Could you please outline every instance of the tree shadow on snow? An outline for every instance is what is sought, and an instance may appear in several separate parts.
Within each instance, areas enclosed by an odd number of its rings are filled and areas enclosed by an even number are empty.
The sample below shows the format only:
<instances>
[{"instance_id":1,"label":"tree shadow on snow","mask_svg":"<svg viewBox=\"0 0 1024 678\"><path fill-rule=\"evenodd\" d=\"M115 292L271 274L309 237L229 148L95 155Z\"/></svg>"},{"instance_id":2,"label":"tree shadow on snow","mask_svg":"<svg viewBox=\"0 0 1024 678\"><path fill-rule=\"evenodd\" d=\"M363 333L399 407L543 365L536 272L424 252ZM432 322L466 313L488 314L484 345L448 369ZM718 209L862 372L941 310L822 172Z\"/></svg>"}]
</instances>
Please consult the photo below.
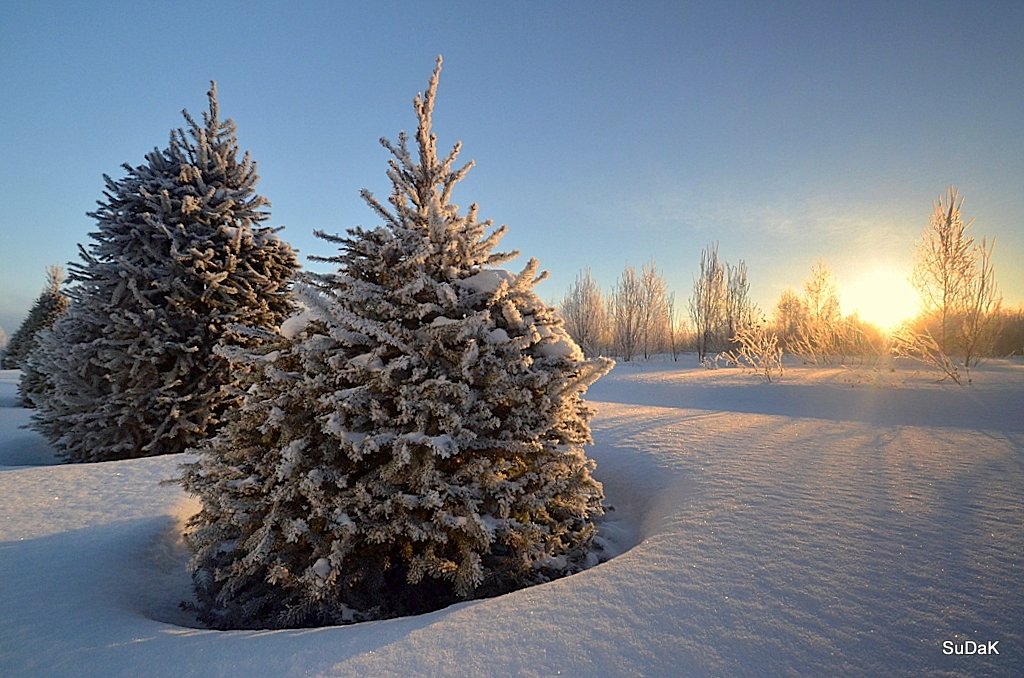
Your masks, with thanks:
<instances>
[{"instance_id":1,"label":"tree shadow on snow","mask_svg":"<svg viewBox=\"0 0 1024 678\"><path fill-rule=\"evenodd\" d=\"M372 652L433 624L457 610L480 604L485 600L469 601L423 615L336 627L251 631L216 631L202 628L178 603L191 597L191 580L186 568L188 553L179 536L180 522L170 515L142 519L128 520L42 537L0 543L0 578L5 582L0 598L0 656L6 675L137 675L144 666L146 676L206 676L222 673L228 666L233 675L286 675L297 666L311 668L316 673L358 655Z\"/></svg>"},{"instance_id":2,"label":"tree shadow on snow","mask_svg":"<svg viewBox=\"0 0 1024 678\"><path fill-rule=\"evenodd\" d=\"M730 384L670 382L598 383L589 390L588 399L595 402L611 402L620 404L809 418L831 421L853 421L885 426L921 426L978 430L990 429L1019 433L1024 432L1024 416L1008 420L999 413L1024 411L1024 389L988 392L956 387L924 389L914 388L874 389L835 384L813 384L758 383Z\"/></svg>"}]
</instances>

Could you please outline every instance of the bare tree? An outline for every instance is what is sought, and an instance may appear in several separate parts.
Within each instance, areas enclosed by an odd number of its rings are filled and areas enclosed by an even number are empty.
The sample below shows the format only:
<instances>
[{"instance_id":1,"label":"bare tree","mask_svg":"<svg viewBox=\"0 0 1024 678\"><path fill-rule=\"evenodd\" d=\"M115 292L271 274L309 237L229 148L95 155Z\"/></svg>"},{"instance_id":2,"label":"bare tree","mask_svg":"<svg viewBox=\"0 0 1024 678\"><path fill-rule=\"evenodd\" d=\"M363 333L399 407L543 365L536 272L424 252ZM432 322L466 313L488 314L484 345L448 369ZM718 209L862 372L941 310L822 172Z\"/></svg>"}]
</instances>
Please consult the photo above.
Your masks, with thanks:
<instances>
[{"instance_id":1,"label":"bare tree","mask_svg":"<svg viewBox=\"0 0 1024 678\"><path fill-rule=\"evenodd\" d=\"M838 295L834 279L830 270L822 260L818 260L812 267L810 279L804 285L803 309L797 329L796 338L790 344L791 350L805 362L831 364L841 349L842 340L840 340L841 320Z\"/></svg>"},{"instance_id":2,"label":"bare tree","mask_svg":"<svg viewBox=\"0 0 1024 678\"><path fill-rule=\"evenodd\" d=\"M774 331L778 335L783 346L786 350L793 351L793 342L798 338L798 332L804 313L803 303L797 293L791 289L785 289L776 305L773 316Z\"/></svg>"},{"instance_id":3,"label":"bare tree","mask_svg":"<svg viewBox=\"0 0 1024 678\"><path fill-rule=\"evenodd\" d=\"M965 305L976 263L976 254L972 239L965 232L974 222L963 223L960 212L964 201L955 187L950 186L944 199L941 195L933 205L932 215L915 255L915 265L912 280L921 296L923 309L936 318L938 326L935 339L940 351L949 355L955 350L954 322Z\"/></svg>"},{"instance_id":4,"label":"bare tree","mask_svg":"<svg viewBox=\"0 0 1024 678\"><path fill-rule=\"evenodd\" d=\"M607 312L600 288L588 267L579 272L573 285L563 300L560 309L560 314L564 320L566 329L588 357L599 354L604 346L607 323Z\"/></svg>"},{"instance_id":5,"label":"bare tree","mask_svg":"<svg viewBox=\"0 0 1024 678\"><path fill-rule=\"evenodd\" d=\"M633 267L627 265L611 292L608 305L609 309L608 314L613 345L619 356L627 362L633 359L641 345L642 339L642 293L640 279Z\"/></svg>"},{"instance_id":6,"label":"bare tree","mask_svg":"<svg viewBox=\"0 0 1024 678\"><path fill-rule=\"evenodd\" d=\"M655 263L653 259L642 267L640 280L641 324L642 348L645 360L661 349L667 332L668 300L667 287L663 277L659 274Z\"/></svg>"},{"instance_id":7,"label":"bare tree","mask_svg":"<svg viewBox=\"0 0 1024 678\"><path fill-rule=\"evenodd\" d=\"M978 244L967 233L974 220L964 223L960 213L964 200L952 186L933 205L932 215L915 255L913 281L921 296L925 319L925 328L914 336L930 338L918 353L930 349L941 354L940 361L948 361L952 355L963 355L963 364L969 380L969 370L981 356L992 351L997 339L1002 301L996 284L992 256L994 244L984 239Z\"/></svg>"},{"instance_id":8,"label":"bare tree","mask_svg":"<svg viewBox=\"0 0 1024 678\"><path fill-rule=\"evenodd\" d=\"M965 367L969 370L972 365L976 365L982 355L991 355L1000 328L1002 299L998 292L992 261L994 240L990 245L984 238L976 250L977 265L968 285L960 328Z\"/></svg>"},{"instance_id":9,"label":"bare tree","mask_svg":"<svg viewBox=\"0 0 1024 678\"><path fill-rule=\"evenodd\" d=\"M724 315L725 300L727 292L725 267L718 257L717 242L702 250L699 275L694 281L693 293L689 303L690 315L695 328L698 359L703 363L710 351L714 350L718 342Z\"/></svg>"},{"instance_id":10,"label":"bare tree","mask_svg":"<svg viewBox=\"0 0 1024 678\"><path fill-rule=\"evenodd\" d=\"M751 325L753 321L753 305L749 296L749 285L746 263L741 259L736 267L725 264L726 270L727 286L725 300L725 335L731 343L741 330Z\"/></svg>"},{"instance_id":11,"label":"bare tree","mask_svg":"<svg viewBox=\"0 0 1024 678\"><path fill-rule=\"evenodd\" d=\"M995 337L991 355L1006 357L1024 355L1024 307L1001 309L998 318L998 326L999 330Z\"/></svg>"},{"instance_id":12,"label":"bare tree","mask_svg":"<svg viewBox=\"0 0 1024 678\"><path fill-rule=\"evenodd\" d=\"M804 284L804 304L808 316L829 326L834 324L840 317L839 299L834 278L829 268L822 260L818 260L811 268L811 277Z\"/></svg>"},{"instance_id":13,"label":"bare tree","mask_svg":"<svg viewBox=\"0 0 1024 678\"><path fill-rule=\"evenodd\" d=\"M676 293L672 292L667 295L667 322L668 342L673 361L677 361L681 345L682 333L681 323L677 313L675 294Z\"/></svg>"}]
</instances>

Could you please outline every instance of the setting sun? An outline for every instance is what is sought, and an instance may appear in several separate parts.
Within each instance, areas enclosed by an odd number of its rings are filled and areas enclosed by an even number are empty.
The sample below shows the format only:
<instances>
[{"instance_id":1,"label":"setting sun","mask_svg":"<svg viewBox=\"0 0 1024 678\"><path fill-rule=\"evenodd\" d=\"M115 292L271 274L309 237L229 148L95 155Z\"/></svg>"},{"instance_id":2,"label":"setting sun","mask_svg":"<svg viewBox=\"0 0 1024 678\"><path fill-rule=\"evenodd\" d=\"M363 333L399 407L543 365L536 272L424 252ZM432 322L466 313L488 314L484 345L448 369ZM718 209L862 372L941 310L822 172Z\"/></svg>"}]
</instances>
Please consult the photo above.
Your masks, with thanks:
<instances>
[{"instance_id":1,"label":"setting sun","mask_svg":"<svg viewBox=\"0 0 1024 678\"><path fill-rule=\"evenodd\" d=\"M919 311L919 299L905 272L899 269L878 267L869 270L861 274L850 283L842 285L839 293L845 313L857 313L862 319L875 325L884 331L892 330L904 321L914 317Z\"/></svg>"}]
</instances>

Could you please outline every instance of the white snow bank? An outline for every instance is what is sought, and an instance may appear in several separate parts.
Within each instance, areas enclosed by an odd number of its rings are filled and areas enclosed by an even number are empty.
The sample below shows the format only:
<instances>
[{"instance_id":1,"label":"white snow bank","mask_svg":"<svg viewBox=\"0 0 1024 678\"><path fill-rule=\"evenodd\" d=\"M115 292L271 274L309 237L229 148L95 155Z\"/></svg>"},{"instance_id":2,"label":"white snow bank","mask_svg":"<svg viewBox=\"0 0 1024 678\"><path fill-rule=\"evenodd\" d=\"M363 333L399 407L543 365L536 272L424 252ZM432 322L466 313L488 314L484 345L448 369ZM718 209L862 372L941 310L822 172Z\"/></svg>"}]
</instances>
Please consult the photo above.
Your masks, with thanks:
<instances>
[{"instance_id":1,"label":"white snow bank","mask_svg":"<svg viewBox=\"0 0 1024 678\"><path fill-rule=\"evenodd\" d=\"M972 389L931 385L914 372L895 372L883 387L852 381L840 371L789 369L782 384L763 384L735 370L680 369L673 365L621 365L589 390L598 407L592 452L612 510L601 537L628 548L621 556L578 575L494 599L468 602L426 615L345 627L267 632L216 632L190 628L174 605L189 595L185 553L175 535L189 510L181 490L157 483L174 475L180 458L168 457L86 465L5 469L0 483L0 674L61 676L636 675L1020 675L1024 666L1024 602L1019 581L1024 565L1024 422L1024 369L1019 363L993 362L980 371ZM1000 641L998 657L943 656L943 640ZM0 441L17 431L0 429Z\"/></svg>"},{"instance_id":2,"label":"white snow bank","mask_svg":"<svg viewBox=\"0 0 1024 678\"><path fill-rule=\"evenodd\" d=\"M7 467L47 465L59 463L52 449L40 435L26 428L31 420L31 410L18 408L17 385L21 374L19 370L1 370L0 375L0 473Z\"/></svg>"}]
</instances>

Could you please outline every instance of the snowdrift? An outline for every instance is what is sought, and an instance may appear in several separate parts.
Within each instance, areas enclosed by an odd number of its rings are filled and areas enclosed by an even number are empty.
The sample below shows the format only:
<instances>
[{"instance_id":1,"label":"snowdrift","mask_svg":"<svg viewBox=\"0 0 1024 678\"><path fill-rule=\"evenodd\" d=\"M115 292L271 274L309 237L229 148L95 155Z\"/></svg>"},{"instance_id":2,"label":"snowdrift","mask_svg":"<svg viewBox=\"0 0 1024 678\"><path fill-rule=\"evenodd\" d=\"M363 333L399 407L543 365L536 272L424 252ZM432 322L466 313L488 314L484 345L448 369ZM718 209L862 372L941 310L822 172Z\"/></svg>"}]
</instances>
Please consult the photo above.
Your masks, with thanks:
<instances>
[{"instance_id":1,"label":"snowdrift","mask_svg":"<svg viewBox=\"0 0 1024 678\"><path fill-rule=\"evenodd\" d=\"M159 483L176 475L181 456L81 465L54 465L52 450L24 428L30 413L13 406L17 372L0 372L0 674L7 676L572 675L805 675L872 674L1021 675L1024 671L1024 597L1020 587L1024 554L1024 364L996 360L978 371L972 389L936 383L907 367L890 372L790 368L780 384L764 384L736 370L704 371L666 363L621 366L590 389L596 407L594 459L612 506L601 534L623 554L579 575L493 599L469 602L417 617L322 629L217 632L201 629L177 605L191 594L179 526L195 505L180 489ZM998 641L999 655L963 656L943 654L946 640L962 648L964 641Z\"/></svg>"}]
</instances>

